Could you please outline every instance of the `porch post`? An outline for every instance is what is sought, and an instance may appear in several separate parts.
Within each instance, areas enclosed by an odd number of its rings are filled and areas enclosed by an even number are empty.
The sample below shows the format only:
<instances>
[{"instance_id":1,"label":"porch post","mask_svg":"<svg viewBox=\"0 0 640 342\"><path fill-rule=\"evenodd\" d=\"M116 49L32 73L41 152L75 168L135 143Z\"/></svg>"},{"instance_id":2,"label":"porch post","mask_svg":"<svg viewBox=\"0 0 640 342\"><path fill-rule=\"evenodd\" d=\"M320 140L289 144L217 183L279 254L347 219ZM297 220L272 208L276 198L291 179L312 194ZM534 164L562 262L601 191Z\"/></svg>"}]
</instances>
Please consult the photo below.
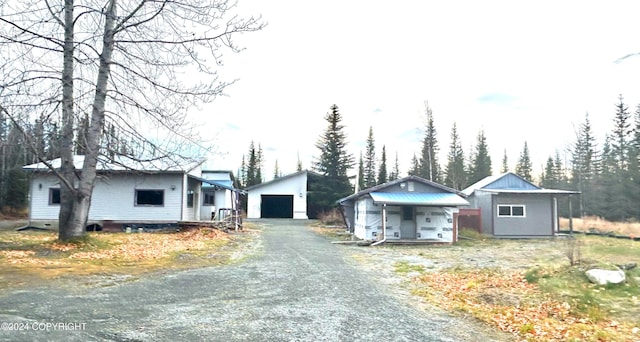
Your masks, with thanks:
<instances>
[{"instance_id":1,"label":"porch post","mask_svg":"<svg viewBox=\"0 0 640 342\"><path fill-rule=\"evenodd\" d=\"M386 204L383 204L382 209L382 234L383 236L382 240L386 240Z\"/></svg>"},{"instance_id":2,"label":"porch post","mask_svg":"<svg viewBox=\"0 0 640 342\"><path fill-rule=\"evenodd\" d=\"M568 202L569 216L569 231L572 236L573 233L573 222L572 203L572 196L570 195L568 196L569 204Z\"/></svg>"}]
</instances>

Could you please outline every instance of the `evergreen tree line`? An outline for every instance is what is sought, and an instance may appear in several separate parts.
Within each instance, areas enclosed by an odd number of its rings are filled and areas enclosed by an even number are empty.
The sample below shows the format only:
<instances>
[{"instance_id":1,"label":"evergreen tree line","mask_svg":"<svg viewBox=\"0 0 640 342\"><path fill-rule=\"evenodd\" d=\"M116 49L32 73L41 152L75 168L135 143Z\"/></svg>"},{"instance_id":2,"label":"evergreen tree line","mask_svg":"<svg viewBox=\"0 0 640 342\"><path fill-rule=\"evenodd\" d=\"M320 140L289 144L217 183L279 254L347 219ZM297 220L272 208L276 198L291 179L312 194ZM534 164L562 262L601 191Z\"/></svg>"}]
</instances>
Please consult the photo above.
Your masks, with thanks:
<instances>
[{"instance_id":1,"label":"evergreen tree line","mask_svg":"<svg viewBox=\"0 0 640 342\"><path fill-rule=\"evenodd\" d=\"M571 199L575 214L582 216L595 216L614 221L640 220L640 208L637 204L640 199L640 104L631 112L622 95L619 95L613 118L613 127L601 143L595 138L588 112L577 129L575 140L568 150L571 159L563 163L563 159L559 152L547 159L544 171L540 178L540 185L549 188L564 188L581 191L581 195Z\"/></svg>"},{"instance_id":2,"label":"evergreen tree line","mask_svg":"<svg viewBox=\"0 0 640 342\"><path fill-rule=\"evenodd\" d=\"M513 171L520 176L544 188L574 190L580 191L581 195L572 197L573 214L577 216L596 216L615 221L640 219L640 207L634 204L640 200L640 103L632 114L620 95L615 106L614 126L600 145L595 138L588 114L576 133L575 141L568 149L568 159L558 151L547 158L543 173L535 177L528 144L525 140ZM373 128L369 127L365 148L358 158L356 182L352 185L348 173L356 164L354 156L347 151L347 137L337 105L332 105L325 118L328 124L316 143L320 155L313 161L313 169L326 178L311 193L327 208L333 206L336 200L352 193L355 185L360 190L400 178L397 151L392 169L388 172L387 149L383 144L378 159ZM412 156L407 174L421 177L460 190L494 173L485 132L480 130L471 149L465 154L455 121L452 127L446 160L442 165L438 159L440 150L433 111L425 104L425 125L419 153ZM255 151L252 142L246 164L244 156L240 174L241 184L248 186L263 181L251 173L261 169L262 157L261 147ZM505 148L500 168L501 173L510 171L509 162ZM568 201L559 201L560 214L568 217ZM276 163L274 177L281 176ZM298 159L298 171L303 169Z\"/></svg>"}]
</instances>

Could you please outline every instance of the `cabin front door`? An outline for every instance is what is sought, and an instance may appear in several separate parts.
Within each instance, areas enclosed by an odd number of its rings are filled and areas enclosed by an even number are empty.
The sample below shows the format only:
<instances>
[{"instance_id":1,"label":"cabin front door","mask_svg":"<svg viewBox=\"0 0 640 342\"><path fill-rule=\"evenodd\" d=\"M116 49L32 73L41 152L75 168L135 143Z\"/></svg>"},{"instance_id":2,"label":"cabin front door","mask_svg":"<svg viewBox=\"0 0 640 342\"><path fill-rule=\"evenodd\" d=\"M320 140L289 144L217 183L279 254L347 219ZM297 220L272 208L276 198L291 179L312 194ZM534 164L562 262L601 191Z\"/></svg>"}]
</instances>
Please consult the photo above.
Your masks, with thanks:
<instances>
[{"instance_id":1,"label":"cabin front door","mask_svg":"<svg viewBox=\"0 0 640 342\"><path fill-rule=\"evenodd\" d=\"M415 207L411 206L402 206L402 219L400 225L400 239L416 239L416 232L415 211Z\"/></svg>"}]
</instances>

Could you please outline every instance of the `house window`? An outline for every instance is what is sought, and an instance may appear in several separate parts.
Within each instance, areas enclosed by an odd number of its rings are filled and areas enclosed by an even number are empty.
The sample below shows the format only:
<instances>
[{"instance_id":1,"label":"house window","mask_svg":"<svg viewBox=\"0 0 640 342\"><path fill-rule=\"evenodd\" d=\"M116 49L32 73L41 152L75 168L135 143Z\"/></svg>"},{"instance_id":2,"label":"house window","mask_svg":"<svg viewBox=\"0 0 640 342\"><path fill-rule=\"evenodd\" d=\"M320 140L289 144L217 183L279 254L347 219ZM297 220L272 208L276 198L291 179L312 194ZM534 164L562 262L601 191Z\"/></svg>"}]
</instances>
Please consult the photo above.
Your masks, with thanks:
<instances>
[{"instance_id":1,"label":"house window","mask_svg":"<svg viewBox=\"0 0 640 342\"><path fill-rule=\"evenodd\" d=\"M214 193L210 192L205 192L203 198L203 205L207 206L211 206L215 205L215 200Z\"/></svg>"},{"instance_id":2,"label":"house window","mask_svg":"<svg viewBox=\"0 0 640 342\"><path fill-rule=\"evenodd\" d=\"M498 216L501 217L526 217L525 213L526 213L524 205L498 205Z\"/></svg>"},{"instance_id":3,"label":"house window","mask_svg":"<svg viewBox=\"0 0 640 342\"><path fill-rule=\"evenodd\" d=\"M164 190L154 190L136 189L135 198L135 206L164 206Z\"/></svg>"},{"instance_id":4,"label":"house window","mask_svg":"<svg viewBox=\"0 0 640 342\"><path fill-rule=\"evenodd\" d=\"M194 191L192 190L188 190L187 193L187 207L189 208L193 208L194 204Z\"/></svg>"},{"instance_id":5,"label":"house window","mask_svg":"<svg viewBox=\"0 0 640 342\"><path fill-rule=\"evenodd\" d=\"M60 192L60 188L50 188L49 191L49 205L58 205L61 203Z\"/></svg>"}]
</instances>

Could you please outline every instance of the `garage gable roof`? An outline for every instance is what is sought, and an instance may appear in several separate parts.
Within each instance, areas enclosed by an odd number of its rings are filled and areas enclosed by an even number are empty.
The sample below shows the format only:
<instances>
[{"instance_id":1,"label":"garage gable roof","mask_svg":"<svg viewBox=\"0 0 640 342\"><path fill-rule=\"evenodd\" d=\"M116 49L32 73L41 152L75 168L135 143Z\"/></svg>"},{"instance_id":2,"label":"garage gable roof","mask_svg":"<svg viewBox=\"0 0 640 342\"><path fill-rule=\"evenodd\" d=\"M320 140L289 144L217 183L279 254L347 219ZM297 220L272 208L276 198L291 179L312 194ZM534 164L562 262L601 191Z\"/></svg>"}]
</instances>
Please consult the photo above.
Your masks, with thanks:
<instances>
[{"instance_id":1,"label":"garage gable roof","mask_svg":"<svg viewBox=\"0 0 640 342\"><path fill-rule=\"evenodd\" d=\"M306 173L308 174L312 174L317 176L321 176L321 175L312 171L307 170L303 170L298 172L284 176L276 178L273 179L273 180L255 185L245 188L245 190L250 190L279 182L292 178L299 176Z\"/></svg>"},{"instance_id":2,"label":"garage gable roof","mask_svg":"<svg viewBox=\"0 0 640 342\"><path fill-rule=\"evenodd\" d=\"M375 203L389 204L392 205L410 205L433 206L467 206L470 204L465 199L454 193L429 193L407 192L371 192L369 194Z\"/></svg>"}]
</instances>

